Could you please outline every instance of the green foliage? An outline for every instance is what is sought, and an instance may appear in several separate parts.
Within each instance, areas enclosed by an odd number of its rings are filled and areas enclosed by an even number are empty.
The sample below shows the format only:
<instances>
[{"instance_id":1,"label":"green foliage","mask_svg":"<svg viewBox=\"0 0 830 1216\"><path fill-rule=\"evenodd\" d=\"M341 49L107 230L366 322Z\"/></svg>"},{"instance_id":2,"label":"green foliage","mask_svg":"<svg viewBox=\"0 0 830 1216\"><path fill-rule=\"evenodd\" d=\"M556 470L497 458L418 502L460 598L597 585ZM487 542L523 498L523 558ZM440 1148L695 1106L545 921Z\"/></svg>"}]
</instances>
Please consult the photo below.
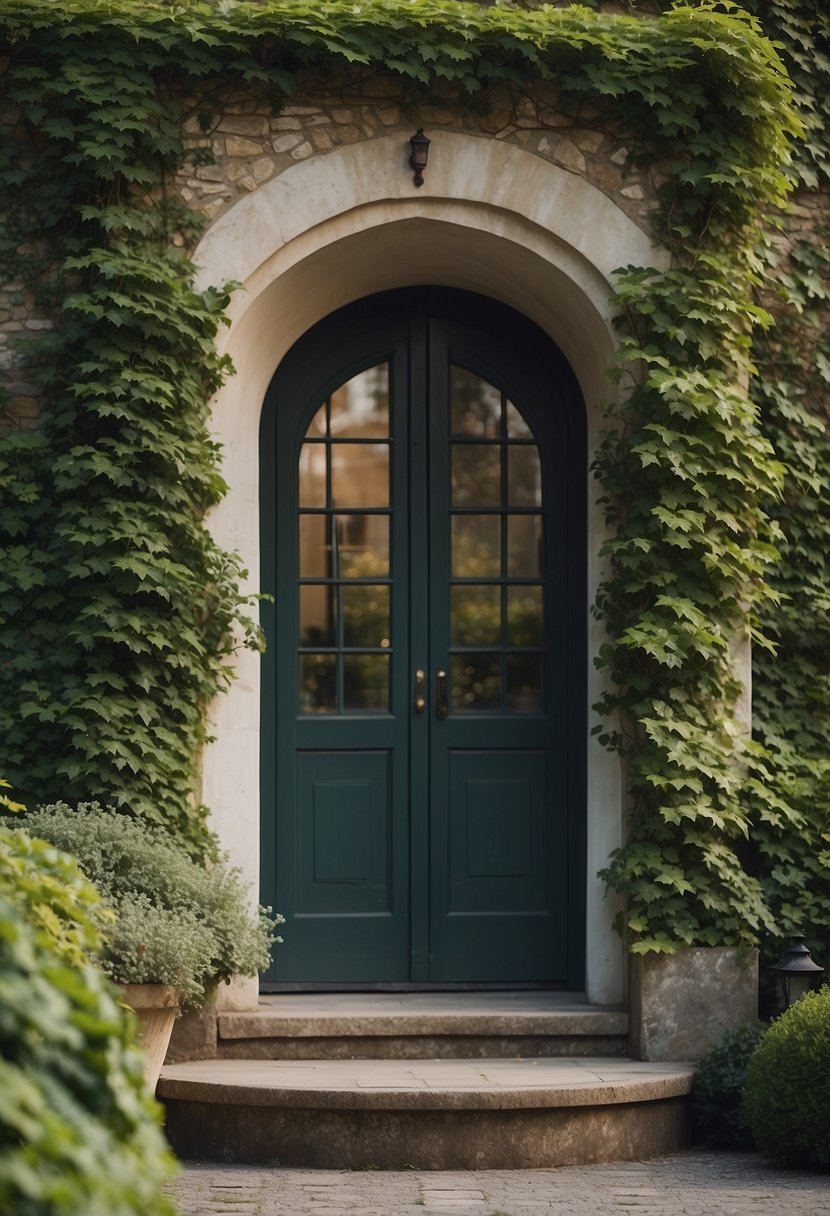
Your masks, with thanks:
<instances>
[{"instance_id":1,"label":"green foliage","mask_svg":"<svg viewBox=\"0 0 830 1216\"><path fill-rule=\"evenodd\" d=\"M742 1101L748 1064L765 1029L761 1022L739 1026L729 1031L720 1042L709 1049L697 1064L691 1096L691 1108L694 1139L706 1147L728 1149L748 1149L753 1147L752 1136L742 1113Z\"/></svg>"},{"instance_id":2,"label":"green foliage","mask_svg":"<svg viewBox=\"0 0 830 1216\"><path fill-rule=\"evenodd\" d=\"M220 859L205 866L195 863L171 836L145 823L89 803L74 808L58 803L25 816L26 828L75 856L83 873L97 885L107 906L116 913L115 925L106 930L102 965L116 981L169 983L181 989L184 1003L199 1006L217 983L238 974L254 976L268 965L275 930L282 917L271 918L264 908L252 917L241 875Z\"/></svg>"},{"instance_id":3,"label":"green foliage","mask_svg":"<svg viewBox=\"0 0 830 1216\"><path fill-rule=\"evenodd\" d=\"M0 1210L20 1216L172 1216L172 1209L160 1190L174 1169L158 1124L160 1111L145 1089L142 1054L134 1045L134 1021L102 974L87 961L98 940L94 922L98 897L72 861L47 844L0 823L0 1092Z\"/></svg>"},{"instance_id":4,"label":"green foliage","mask_svg":"<svg viewBox=\"0 0 830 1216\"><path fill-rule=\"evenodd\" d=\"M763 628L776 647L774 652L755 653L753 667L754 728L758 746L748 796L754 818L752 862L760 875L777 925L777 938L767 943L770 955L780 953L781 941L795 931L809 933L821 962L830 959L830 616L830 546L826 524L830 509L830 257L827 224L794 242L787 260L776 269L777 299L775 330L755 344L758 375L752 390L760 406L762 424L788 470L782 498L773 508L781 533L782 561L770 577L779 601L775 611L763 609ZM775 801L758 797L761 790L775 792Z\"/></svg>"},{"instance_id":5,"label":"green foliage","mask_svg":"<svg viewBox=\"0 0 830 1216\"><path fill-rule=\"evenodd\" d=\"M660 191L654 231L674 256L671 270L628 268L618 276L618 300L625 326L620 373L634 385L614 412L596 462L612 533L598 609L610 631L599 661L609 674L604 741L626 756L631 810L629 840L612 859L605 878L630 897L625 932L639 950L750 940L773 925L761 883L738 863L751 816L772 818L781 799L752 771L762 809L748 808L740 792L745 743L737 724L730 649L748 610L752 634L776 594L767 577L780 534L769 513L781 494L783 470L741 385L750 371L750 327L768 320L752 299L761 272L763 216L786 197L791 140L802 131L785 71L755 17L715 0L672 6L658 21L596 12L581 5L532 11L452 0L345 0L179 5L143 1L5 0L0 20L10 54L2 89L21 111L28 156L0 155L0 184L9 203L8 235L0 248L6 272L40 292L58 327L33 356L48 389L49 411L39 436L15 436L0 454L0 524L7 537L0 572L0 667L24 696L0 698L1 764L20 786L27 766L38 798L97 796L170 826L197 853L205 844L195 779L206 703L226 677L224 666L244 616L235 561L211 544L201 520L223 490L205 427L205 400L227 369L212 351L225 291L194 292L186 251L199 223L170 202L163 183L183 163L181 97L208 121L217 108L216 81L264 90L277 109L301 73L390 74L414 108L438 85L455 90L461 104L485 105L494 86L519 94L540 82L556 86L561 110L577 119L586 106L626 136L634 163L651 169Z\"/></svg>"},{"instance_id":6,"label":"green foliage","mask_svg":"<svg viewBox=\"0 0 830 1216\"><path fill-rule=\"evenodd\" d=\"M780 1165L795 1167L803 1166L824 1170L830 1169L830 987L819 992L807 994L771 1024L758 1046L749 1064L744 1099L744 1116L761 1151Z\"/></svg>"},{"instance_id":7,"label":"green foliage","mask_svg":"<svg viewBox=\"0 0 830 1216\"><path fill-rule=\"evenodd\" d=\"M800 183L808 187L826 186L830 180L830 12L824 0L746 0L743 6L758 16L767 35L775 40L795 86L795 99L805 127L805 135L796 148L794 167Z\"/></svg>"}]
</instances>

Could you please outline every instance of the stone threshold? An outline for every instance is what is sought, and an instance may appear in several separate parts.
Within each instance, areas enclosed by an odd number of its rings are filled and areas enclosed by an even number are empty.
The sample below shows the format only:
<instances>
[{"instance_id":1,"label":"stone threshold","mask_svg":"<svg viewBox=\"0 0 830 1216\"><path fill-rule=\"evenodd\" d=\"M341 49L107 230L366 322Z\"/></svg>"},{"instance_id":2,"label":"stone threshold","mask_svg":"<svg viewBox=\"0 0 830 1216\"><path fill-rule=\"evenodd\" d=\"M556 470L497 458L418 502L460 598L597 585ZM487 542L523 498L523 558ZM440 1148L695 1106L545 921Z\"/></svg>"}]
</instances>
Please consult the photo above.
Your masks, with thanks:
<instances>
[{"instance_id":1,"label":"stone threshold","mask_svg":"<svg viewBox=\"0 0 830 1216\"><path fill-rule=\"evenodd\" d=\"M304 1038L442 1036L626 1036L629 1017L624 1009L592 1006L573 993L531 992L406 993L365 993L283 994L262 997L256 1011L219 1013L218 1032L221 1040L279 1038Z\"/></svg>"}]
</instances>

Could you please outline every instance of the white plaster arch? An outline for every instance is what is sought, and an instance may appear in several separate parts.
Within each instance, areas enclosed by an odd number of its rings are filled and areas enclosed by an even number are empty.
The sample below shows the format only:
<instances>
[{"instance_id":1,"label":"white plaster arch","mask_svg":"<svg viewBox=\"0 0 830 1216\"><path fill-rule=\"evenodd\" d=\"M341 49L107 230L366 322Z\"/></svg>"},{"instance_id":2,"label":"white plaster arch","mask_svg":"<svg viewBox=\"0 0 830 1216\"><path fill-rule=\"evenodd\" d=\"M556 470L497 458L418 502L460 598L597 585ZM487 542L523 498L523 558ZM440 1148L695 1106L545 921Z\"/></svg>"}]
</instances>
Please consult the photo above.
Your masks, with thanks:
<instances>
[{"instance_id":1,"label":"white plaster arch","mask_svg":"<svg viewBox=\"0 0 830 1216\"><path fill-rule=\"evenodd\" d=\"M461 287L496 298L529 316L555 340L574 368L586 401L590 451L597 436L597 404L609 391L605 374L614 350L610 298L614 269L624 265L666 265L666 253L593 184L518 147L484 137L444 132L434 138L424 188L414 189L405 139L392 135L352 145L293 166L230 208L205 233L195 253L201 287L237 279L243 286L233 297L221 343L237 370L212 403L212 429L222 448L228 495L211 515L210 526L220 544L240 552L249 573L247 590L259 589L258 430L264 393L279 362L297 338L324 316L353 300L389 288L425 284ZM204 753L203 794L224 847L252 884L259 880L259 658L245 651L237 656L237 680L213 705L214 742ZM619 762L592 741L589 746L586 988L590 999L604 1004L623 1001L624 963L620 942L610 927L614 908L595 875L621 837L622 786ZM602 570L598 554L605 531L588 469L588 603L592 603ZM225 994L224 1003L246 1008L256 1001L255 984L242 982ZM587 673L589 705L601 695L602 683L590 663ZM593 654L602 640L602 629L591 619L588 636Z\"/></svg>"}]
</instances>

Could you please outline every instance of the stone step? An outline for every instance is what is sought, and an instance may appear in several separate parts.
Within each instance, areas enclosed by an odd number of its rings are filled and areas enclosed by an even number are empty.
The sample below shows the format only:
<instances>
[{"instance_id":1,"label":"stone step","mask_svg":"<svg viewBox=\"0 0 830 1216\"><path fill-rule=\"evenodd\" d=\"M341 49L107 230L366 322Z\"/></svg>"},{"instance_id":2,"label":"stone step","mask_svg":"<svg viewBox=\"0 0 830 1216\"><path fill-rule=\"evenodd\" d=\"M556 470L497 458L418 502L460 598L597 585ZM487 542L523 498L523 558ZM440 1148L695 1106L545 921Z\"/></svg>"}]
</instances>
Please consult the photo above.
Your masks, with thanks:
<instances>
[{"instance_id":1,"label":"stone step","mask_svg":"<svg viewBox=\"0 0 830 1216\"><path fill-rule=\"evenodd\" d=\"M219 1014L217 1054L226 1059L372 1059L465 1058L583 1056L624 1056L627 1051L628 1015L623 1009L591 1006L573 994L526 992L488 993L281 994L262 998L257 1011Z\"/></svg>"},{"instance_id":2,"label":"stone step","mask_svg":"<svg viewBox=\"0 0 830 1216\"><path fill-rule=\"evenodd\" d=\"M687 1100L694 1072L691 1065L642 1063L614 1058L534 1058L521 1060L211 1060L164 1066L157 1093L167 1109L167 1133L174 1151L182 1158L340 1169L480 1169L530 1168L643 1158L676 1151L688 1145Z\"/></svg>"}]
</instances>

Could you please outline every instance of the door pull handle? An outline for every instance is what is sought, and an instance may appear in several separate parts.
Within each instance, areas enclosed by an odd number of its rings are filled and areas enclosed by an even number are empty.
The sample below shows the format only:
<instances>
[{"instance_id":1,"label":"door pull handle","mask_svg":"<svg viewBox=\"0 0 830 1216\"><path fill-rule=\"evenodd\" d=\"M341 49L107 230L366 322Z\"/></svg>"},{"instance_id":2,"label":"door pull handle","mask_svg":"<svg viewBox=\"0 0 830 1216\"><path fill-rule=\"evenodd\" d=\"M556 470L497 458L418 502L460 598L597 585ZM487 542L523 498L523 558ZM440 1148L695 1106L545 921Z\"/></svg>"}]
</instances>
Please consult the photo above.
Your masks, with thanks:
<instances>
[{"instance_id":1,"label":"door pull handle","mask_svg":"<svg viewBox=\"0 0 830 1216\"><path fill-rule=\"evenodd\" d=\"M436 674L436 705L435 712L436 716L439 720L443 720L447 718L448 714L447 684L447 673L443 670L439 670Z\"/></svg>"},{"instance_id":2,"label":"door pull handle","mask_svg":"<svg viewBox=\"0 0 830 1216\"><path fill-rule=\"evenodd\" d=\"M415 673L415 700L414 704L416 713L420 714L424 712L426 706L425 687L425 671L422 669L417 669Z\"/></svg>"}]
</instances>

